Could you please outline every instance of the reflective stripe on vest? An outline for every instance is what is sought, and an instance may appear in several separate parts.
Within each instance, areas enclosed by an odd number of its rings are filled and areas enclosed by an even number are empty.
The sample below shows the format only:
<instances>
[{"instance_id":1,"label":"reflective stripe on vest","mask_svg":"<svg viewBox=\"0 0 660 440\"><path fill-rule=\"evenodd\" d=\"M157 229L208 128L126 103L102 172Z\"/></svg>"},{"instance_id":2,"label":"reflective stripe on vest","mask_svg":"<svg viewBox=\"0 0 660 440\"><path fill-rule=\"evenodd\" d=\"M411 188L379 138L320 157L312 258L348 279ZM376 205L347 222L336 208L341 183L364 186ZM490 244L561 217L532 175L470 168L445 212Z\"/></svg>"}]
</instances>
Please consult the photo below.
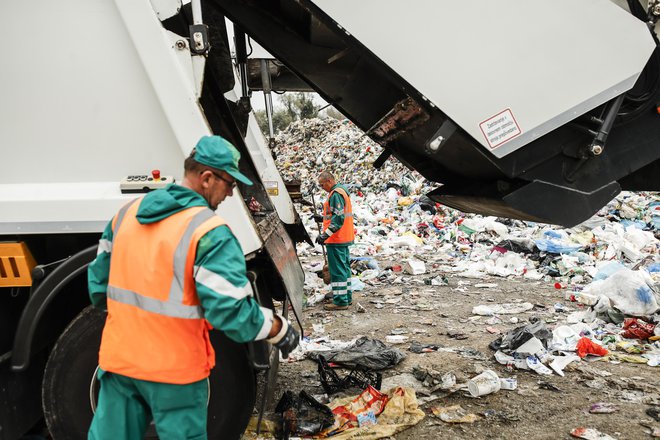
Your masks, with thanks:
<instances>
[{"instance_id":1,"label":"reflective stripe on vest","mask_svg":"<svg viewBox=\"0 0 660 440\"><path fill-rule=\"evenodd\" d=\"M115 218L113 226L113 237L116 236L116 235L123 220L129 208L136 202L142 199L135 199L125 204L120 210Z\"/></svg>"},{"instance_id":2,"label":"reflective stripe on vest","mask_svg":"<svg viewBox=\"0 0 660 440\"><path fill-rule=\"evenodd\" d=\"M226 224L207 207L194 207L186 208L157 222L141 224L137 216L141 200L119 211L113 225L114 234L108 286L108 313L99 350L99 364L102 369L137 379L174 384L187 384L206 378L215 364L215 353L209 337L209 324L205 319L197 292L194 272L198 243L210 230Z\"/></svg>"},{"instance_id":3,"label":"reflective stripe on vest","mask_svg":"<svg viewBox=\"0 0 660 440\"><path fill-rule=\"evenodd\" d=\"M196 229L206 221L215 216L214 212L207 208L194 215L178 243L173 257L173 277L167 301L163 301L128 290L108 285L108 298L126 304L132 305L146 311L166 316L187 319L202 319L204 315L201 306L193 306L183 304L186 259L193 235ZM126 212L132 204L132 202L120 210L114 229L116 235Z\"/></svg>"},{"instance_id":4,"label":"reflective stripe on vest","mask_svg":"<svg viewBox=\"0 0 660 440\"><path fill-rule=\"evenodd\" d=\"M332 210L330 206L330 199L335 191L342 196L345 204L343 213L344 217L344 223L339 230L331 234L329 238L324 242L328 244L340 244L353 242L354 238L354 228L352 206L350 198L346 192L341 188L336 188L329 193L328 198L324 203L323 222L323 229L324 231L328 229L331 223L332 215Z\"/></svg>"}]
</instances>

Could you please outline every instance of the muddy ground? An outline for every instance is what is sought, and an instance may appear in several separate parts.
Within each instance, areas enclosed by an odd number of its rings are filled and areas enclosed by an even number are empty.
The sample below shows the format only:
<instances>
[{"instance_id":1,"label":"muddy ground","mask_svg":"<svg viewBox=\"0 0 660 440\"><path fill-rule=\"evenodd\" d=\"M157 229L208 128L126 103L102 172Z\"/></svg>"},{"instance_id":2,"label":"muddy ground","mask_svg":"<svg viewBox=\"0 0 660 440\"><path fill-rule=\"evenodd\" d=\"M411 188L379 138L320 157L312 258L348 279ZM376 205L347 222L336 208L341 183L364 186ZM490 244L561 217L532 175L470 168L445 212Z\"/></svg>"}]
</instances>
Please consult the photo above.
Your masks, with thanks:
<instances>
[{"instance_id":1,"label":"muddy ground","mask_svg":"<svg viewBox=\"0 0 660 440\"><path fill-rule=\"evenodd\" d=\"M553 282L491 277L483 279L464 278L437 271L420 275L405 275L402 283L375 283L354 294L354 304L349 311L327 312L320 303L305 309L305 331L312 335L314 324L322 324L324 333L333 339L350 340L360 335L382 340L395 328L410 338L406 343L395 345L408 356L398 366L383 373L384 378L410 372L417 366L455 374L459 383L466 381L485 369L493 369L501 377L517 377L518 387L515 391L502 391L473 399L465 389L421 405L427 416L415 426L397 434L395 438L403 440L414 439L569 439L571 430L578 427L594 428L617 439L637 439L652 438L646 425L658 429L660 424L645 413L650 408L658 409L660 401L660 370L646 365L604 362L599 360L575 362L567 367L565 378L557 375L542 376L530 371L510 370L496 362L488 344L498 337L485 328L496 329L504 333L526 323L533 315L543 319L550 329L564 321L567 314L578 309L578 305L564 299L564 291L554 289ZM298 392L303 389L313 395L323 395L314 361L301 361L281 364L281 373L276 396L281 396L283 389ZM503 303L525 301L535 305L534 310L516 315L501 315L502 321L495 324L487 324L488 317L475 318L471 312L473 307L480 304ZM469 412L482 416L473 424L449 424L432 415L432 408L459 405ZM437 344L444 348L469 349L416 354L408 350L412 341ZM589 406L598 402L613 403L619 411L609 414L589 414ZM449 285L433 286L424 284L424 280L439 274L447 275ZM302 258L303 265L307 267L320 260L321 256ZM482 288L474 287L479 283L495 283L498 287ZM380 267L388 267L394 261L380 261ZM557 311L556 303L563 305L563 311ZM509 322L513 316L519 319L518 323ZM357 303L365 309L359 314Z\"/></svg>"}]
</instances>

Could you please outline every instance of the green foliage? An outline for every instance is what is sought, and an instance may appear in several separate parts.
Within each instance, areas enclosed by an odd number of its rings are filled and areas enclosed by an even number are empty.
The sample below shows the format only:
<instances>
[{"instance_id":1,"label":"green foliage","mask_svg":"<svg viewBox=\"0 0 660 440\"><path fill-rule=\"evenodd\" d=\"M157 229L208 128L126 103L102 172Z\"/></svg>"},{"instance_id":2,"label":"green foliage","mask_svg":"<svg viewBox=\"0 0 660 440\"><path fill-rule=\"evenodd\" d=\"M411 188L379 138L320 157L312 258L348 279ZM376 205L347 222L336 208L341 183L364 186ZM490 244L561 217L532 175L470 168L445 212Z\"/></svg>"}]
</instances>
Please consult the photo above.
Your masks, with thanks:
<instances>
[{"instance_id":1,"label":"green foliage","mask_svg":"<svg viewBox=\"0 0 660 440\"><path fill-rule=\"evenodd\" d=\"M311 94L303 92L297 92L293 93L286 93L280 96L279 100L282 107L276 107L273 113L273 128L275 133L284 129L292 122L296 120L314 118L318 116L319 106L315 105ZM268 135L269 131L268 122L265 110L258 110L254 112L259 126L264 134Z\"/></svg>"},{"instance_id":2,"label":"green foliage","mask_svg":"<svg viewBox=\"0 0 660 440\"><path fill-rule=\"evenodd\" d=\"M326 116L340 121L346 119L344 115L334 108L334 107L330 106L323 112Z\"/></svg>"},{"instance_id":3,"label":"green foliage","mask_svg":"<svg viewBox=\"0 0 660 440\"><path fill-rule=\"evenodd\" d=\"M273 118L273 127L274 133L278 133L277 132L287 128L290 123L294 121L286 111L282 109L277 109L279 110L274 111ZM255 115L259 126L262 132L267 136L269 135L269 130L267 116L265 110L256 110Z\"/></svg>"}]
</instances>

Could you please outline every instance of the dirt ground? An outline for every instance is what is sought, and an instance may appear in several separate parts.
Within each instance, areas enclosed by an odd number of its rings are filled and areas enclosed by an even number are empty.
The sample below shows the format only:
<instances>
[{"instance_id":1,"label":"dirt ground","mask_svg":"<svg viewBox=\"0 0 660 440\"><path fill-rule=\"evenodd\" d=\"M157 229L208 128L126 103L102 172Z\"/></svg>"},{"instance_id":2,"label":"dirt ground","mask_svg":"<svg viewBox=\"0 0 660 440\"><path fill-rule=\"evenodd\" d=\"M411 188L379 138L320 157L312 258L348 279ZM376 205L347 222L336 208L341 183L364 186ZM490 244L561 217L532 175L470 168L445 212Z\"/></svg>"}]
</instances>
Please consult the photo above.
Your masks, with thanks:
<instances>
[{"instance_id":1,"label":"dirt ground","mask_svg":"<svg viewBox=\"0 0 660 440\"><path fill-rule=\"evenodd\" d=\"M449 395L435 394L438 398L421 406L427 416L416 425L397 434L395 438L403 440L436 439L570 439L570 430L580 427L594 428L617 439L638 439L651 438L649 426L659 430L660 424L645 412L660 405L660 370L646 365L597 361L579 361L567 366L565 378L557 375L541 376L529 370L507 370L507 366L498 364L488 346L499 335L488 332L485 327L504 333L526 323L534 315L544 320L550 329L564 321L567 314L578 309L578 305L564 299L564 291L553 288L553 282L498 278L476 279L447 275L450 284L441 286L426 285L423 280L442 273L433 272L421 275L405 275L402 283L375 283L354 294L354 304L349 311L327 312L320 303L305 309L305 331L312 335L314 324L323 326L323 333L331 338L346 341L361 335L384 341L393 329L410 337L406 343L395 345L408 357L394 368L383 372L383 379L405 373L411 373L415 366L430 368L442 373L453 372L461 384L485 369L492 369L501 377L517 377L518 389L510 391L504 390L478 398L472 398L465 389ZM276 399L286 390L297 392L304 390L313 395L323 395L315 361L304 360L282 364ZM501 315L501 323L487 324L488 317L476 317L470 312L475 305L513 302L524 301L534 304L534 310L516 315ZM433 415L432 408L461 405L466 411L481 416L474 424L448 424ZM436 352L416 354L408 350L412 341L437 344L443 348ZM609 414L590 414L589 406L598 402L613 403L619 411ZM302 258L303 266L319 261L321 257ZM477 288L477 283L496 283L497 287ZM381 268L391 265L393 261L379 261ZM358 312L357 302L364 308L364 312ZM510 322L513 317L518 318L518 323Z\"/></svg>"}]
</instances>

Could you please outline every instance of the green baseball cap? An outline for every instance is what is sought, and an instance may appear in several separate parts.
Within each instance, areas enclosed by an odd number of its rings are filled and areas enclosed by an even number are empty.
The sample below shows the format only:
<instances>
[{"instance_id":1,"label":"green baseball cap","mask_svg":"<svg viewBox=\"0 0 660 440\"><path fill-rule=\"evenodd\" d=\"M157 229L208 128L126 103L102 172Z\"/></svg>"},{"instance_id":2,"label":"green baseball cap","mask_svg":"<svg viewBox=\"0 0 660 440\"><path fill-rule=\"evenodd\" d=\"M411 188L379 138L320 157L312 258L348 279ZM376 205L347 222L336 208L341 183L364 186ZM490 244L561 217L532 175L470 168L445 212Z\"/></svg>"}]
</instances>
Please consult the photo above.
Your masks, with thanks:
<instances>
[{"instance_id":1,"label":"green baseball cap","mask_svg":"<svg viewBox=\"0 0 660 440\"><path fill-rule=\"evenodd\" d=\"M216 135L211 136L205 136L200 139L195 147L195 153L194 158L197 162L219 170L225 171L237 180L247 185L251 185L254 183L238 170L238 165L240 158L240 153L228 140Z\"/></svg>"}]
</instances>

